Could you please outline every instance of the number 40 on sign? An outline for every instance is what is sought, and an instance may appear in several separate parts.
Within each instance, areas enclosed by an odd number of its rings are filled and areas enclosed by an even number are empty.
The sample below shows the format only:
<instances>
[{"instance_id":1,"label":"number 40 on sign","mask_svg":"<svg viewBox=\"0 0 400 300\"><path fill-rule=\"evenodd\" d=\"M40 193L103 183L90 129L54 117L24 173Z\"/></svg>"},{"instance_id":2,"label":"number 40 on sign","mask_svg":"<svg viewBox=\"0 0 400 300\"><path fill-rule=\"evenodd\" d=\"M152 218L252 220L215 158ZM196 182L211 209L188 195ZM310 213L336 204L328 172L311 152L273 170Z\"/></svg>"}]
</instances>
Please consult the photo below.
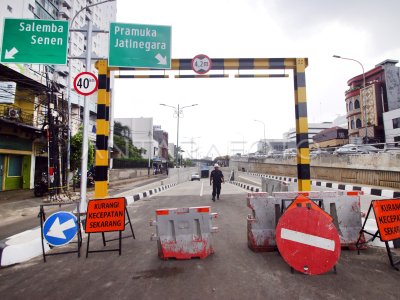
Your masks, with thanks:
<instances>
[{"instance_id":1,"label":"number 40 on sign","mask_svg":"<svg viewBox=\"0 0 400 300\"><path fill-rule=\"evenodd\" d=\"M98 79L97 79L96 75L90 72L81 72L75 77L74 82L74 88L76 92L82 95L87 96L92 94L97 91L98 87Z\"/></svg>"}]
</instances>

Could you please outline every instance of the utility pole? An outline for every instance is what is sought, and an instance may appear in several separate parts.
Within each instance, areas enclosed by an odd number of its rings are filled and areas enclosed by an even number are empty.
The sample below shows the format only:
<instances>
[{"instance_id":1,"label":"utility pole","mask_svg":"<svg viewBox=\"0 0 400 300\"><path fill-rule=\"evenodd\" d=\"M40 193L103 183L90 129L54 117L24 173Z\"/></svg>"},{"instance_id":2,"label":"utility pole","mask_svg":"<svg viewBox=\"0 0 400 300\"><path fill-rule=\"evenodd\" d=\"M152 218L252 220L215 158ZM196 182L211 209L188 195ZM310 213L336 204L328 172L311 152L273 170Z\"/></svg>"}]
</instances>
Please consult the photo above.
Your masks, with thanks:
<instances>
[{"instance_id":1,"label":"utility pole","mask_svg":"<svg viewBox=\"0 0 400 300\"><path fill-rule=\"evenodd\" d=\"M176 107L164 104L159 104L162 106L164 106L169 107L174 109L174 115L178 116L177 117L177 136L176 155L176 167L178 167L179 163L179 119L182 117L183 113L183 109L189 107L197 106L199 104L194 104L182 107L178 104L178 106Z\"/></svg>"},{"instance_id":2,"label":"utility pole","mask_svg":"<svg viewBox=\"0 0 400 300\"><path fill-rule=\"evenodd\" d=\"M365 131L365 144L369 143L368 142L368 131L367 112L367 108L366 99L364 98L365 94L366 82L365 73L363 64L359 61L355 59L342 57L338 55L333 55L334 58L336 58L353 61L357 63L361 66L362 69L363 83L362 89L360 89L360 98L362 98L363 102L364 113Z\"/></svg>"},{"instance_id":3,"label":"utility pole","mask_svg":"<svg viewBox=\"0 0 400 300\"><path fill-rule=\"evenodd\" d=\"M89 99L86 95L84 98L84 114L82 146L81 169L80 202L80 212L86 212L87 201L86 197L87 185L87 174L88 152L89 111L89 107L88 103ZM92 58L92 40L93 32L102 33L108 33L108 31L103 30L93 29L92 20L89 19L87 28L79 29L70 29L70 31L82 32L87 34L86 55L85 57L68 57L71 59L85 59L86 67L86 72L91 72L91 63L92 59L98 60L103 58L95 57L97 58ZM116 0L107 0L104 1L88 5L79 10L71 20L71 27L74 23L74 21L78 14L90 7L96 6L102 4L115 1ZM70 95L71 91L71 64L69 63L68 95L68 108L69 114L71 117L71 99ZM68 162L68 171L70 168L70 143L72 122L70 117L69 124L69 136L67 160ZM71 41L69 38L69 49L71 49Z\"/></svg>"}]
</instances>

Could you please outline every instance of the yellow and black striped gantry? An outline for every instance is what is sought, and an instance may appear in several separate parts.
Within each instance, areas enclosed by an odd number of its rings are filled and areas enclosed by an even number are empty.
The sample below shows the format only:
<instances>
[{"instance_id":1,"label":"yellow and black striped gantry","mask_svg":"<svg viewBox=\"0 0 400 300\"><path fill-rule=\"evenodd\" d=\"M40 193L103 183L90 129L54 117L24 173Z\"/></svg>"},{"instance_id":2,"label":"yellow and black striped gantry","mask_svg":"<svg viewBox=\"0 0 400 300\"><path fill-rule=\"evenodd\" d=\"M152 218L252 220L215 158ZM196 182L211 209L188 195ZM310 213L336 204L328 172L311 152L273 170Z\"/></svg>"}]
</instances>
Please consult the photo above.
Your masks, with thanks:
<instances>
[{"instance_id":1,"label":"yellow and black striped gantry","mask_svg":"<svg viewBox=\"0 0 400 300\"><path fill-rule=\"evenodd\" d=\"M293 70L294 80L295 108L296 124L297 162L298 186L299 191L311 191L310 178L310 167L308 133L307 103L306 90L305 69L308 64L308 58L219 58L210 60L212 61L211 71L239 70ZM150 69L113 67L108 67L107 60L101 60L96 63L99 75L98 101L97 105L95 175L95 198L103 198L108 196L108 172L109 164L108 147L110 100L110 71L155 71ZM183 71L192 70L192 59L172 59L171 66L171 70L176 71ZM239 74L234 75L237 78L261 78L288 77L287 73L279 74ZM229 74L220 74L191 75L183 74L175 74L174 78L220 78L229 77ZM169 78L169 74L127 75L115 74L114 78Z\"/></svg>"}]
</instances>

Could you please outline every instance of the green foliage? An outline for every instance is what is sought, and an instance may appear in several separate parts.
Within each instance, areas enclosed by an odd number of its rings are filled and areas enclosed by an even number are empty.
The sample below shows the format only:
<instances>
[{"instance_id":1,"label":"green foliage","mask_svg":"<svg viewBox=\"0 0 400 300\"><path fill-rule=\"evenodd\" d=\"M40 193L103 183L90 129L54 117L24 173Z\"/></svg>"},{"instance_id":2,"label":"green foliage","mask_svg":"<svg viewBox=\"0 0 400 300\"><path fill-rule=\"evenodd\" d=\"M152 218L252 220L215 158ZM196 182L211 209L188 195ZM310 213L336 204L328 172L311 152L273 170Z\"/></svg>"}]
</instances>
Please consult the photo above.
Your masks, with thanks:
<instances>
[{"instance_id":1,"label":"green foliage","mask_svg":"<svg viewBox=\"0 0 400 300\"><path fill-rule=\"evenodd\" d=\"M148 166L148 160L146 159L134 159L118 158L114 158L113 161L113 168L115 169L134 168L147 168ZM150 162L151 164L153 163L151 162Z\"/></svg>"},{"instance_id":2,"label":"green foliage","mask_svg":"<svg viewBox=\"0 0 400 300\"><path fill-rule=\"evenodd\" d=\"M132 142L130 135L131 133L130 129L128 126L124 126L119 122L114 122L114 147L117 148L120 153L121 153L122 157L137 160L141 160L142 158L141 154L145 152L145 150L141 148L141 149L138 148L133 145Z\"/></svg>"},{"instance_id":3,"label":"green foliage","mask_svg":"<svg viewBox=\"0 0 400 300\"><path fill-rule=\"evenodd\" d=\"M82 145L83 135L83 128L81 127L77 133L71 138L71 151L70 162L71 170L74 171L81 168ZM88 168L94 164L94 147L90 141L89 140L88 149Z\"/></svg>"}]
</instances>

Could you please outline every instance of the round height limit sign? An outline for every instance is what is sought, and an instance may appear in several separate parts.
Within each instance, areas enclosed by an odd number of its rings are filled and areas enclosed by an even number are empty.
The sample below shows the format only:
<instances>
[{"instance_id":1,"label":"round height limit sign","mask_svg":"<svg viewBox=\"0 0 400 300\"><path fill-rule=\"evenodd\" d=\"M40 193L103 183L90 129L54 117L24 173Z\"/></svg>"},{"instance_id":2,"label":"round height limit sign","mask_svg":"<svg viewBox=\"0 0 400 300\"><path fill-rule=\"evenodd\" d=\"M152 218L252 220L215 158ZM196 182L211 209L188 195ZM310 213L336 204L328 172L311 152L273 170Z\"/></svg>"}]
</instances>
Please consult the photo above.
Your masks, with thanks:
<instances>
[{"instance_id":1,"label":"round height limit sign","mask_svg":"<svg viewBox=\"0 0 400 300\"><path fill-rule=\"evenodd\" d=\"M98 80L95 74L94 74L90 72L81 72L75 77L74 82L74 89L80 94L86 96L90 95L97 91L98 87Z\"/></svg>"}]
</instances>

